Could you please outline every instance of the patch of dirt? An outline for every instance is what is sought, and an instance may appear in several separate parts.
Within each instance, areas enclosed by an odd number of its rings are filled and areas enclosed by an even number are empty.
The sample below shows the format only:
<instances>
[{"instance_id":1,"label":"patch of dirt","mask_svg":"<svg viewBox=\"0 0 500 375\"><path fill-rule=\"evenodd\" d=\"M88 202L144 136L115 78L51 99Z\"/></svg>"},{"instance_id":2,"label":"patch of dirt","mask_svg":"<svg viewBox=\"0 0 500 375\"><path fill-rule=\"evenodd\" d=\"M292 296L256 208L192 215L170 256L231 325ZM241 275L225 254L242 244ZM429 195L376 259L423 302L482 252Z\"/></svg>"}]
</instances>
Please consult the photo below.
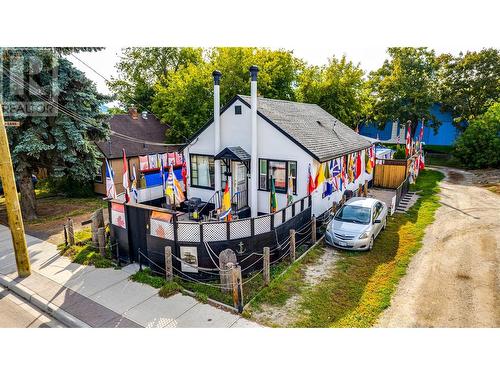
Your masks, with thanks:
<instances>
[{"instance_id":1,"label":"patch of dirt","mask_svg":"<svg viewBox=\"0 0 500 375\"><path fill-rule=\"evenodd\" d=\"M67 202L65 198L59 199L53 197L38 199L37 202L38 220L34 222L25 222L25 229L26 233L47 241L57 245L64 242L63 226L68 218L64 215L77 211L81 212L88 210L87 212L76 215L72 215L75 232L82 228L81 222L88 220L95 207L87 202ZM0 205L0 224L8 225L5 205ZM105 223L107 220L108 210L104 209ZM52 220L51 217L57 217L62 216L61 218Z\"/></svg>"},{"instance_id":2,"label":"patch of dirt","mask_svg":"<svg viewBox=\"0 0 500 375\"><path fill-rule=\"evenodd\" d=\"M475 184L480 185L500 184L500 169L495 169L491 168L489 169L485 169L473 170L467 171L473 174L472 182Z\"/></svg>"},{"instance_id":3,"label":"patch of dirt","mask_svg":"<svg viewBox=\"0 0 500 375\"><path fill-rule=\"evenodd\" d=\"M464 179L464 175L460 173L454 171L450 171L448 175L449 182L452 183L458 183L463 181Z\"/></svg>"},{"instance_id":4,"label":"patch of dirt","mask_svg":"<svg viewBox=\"0 0 500 375\"><path fill-rule=\"evenodd\" d=\"M441 184L440 200L442 205L436 212L435 222L427 227L422 248L413 258L391 301L391 306L379 317L378 326L385 327L500 327L500 197L474 185L475 179L471 173L439 168L449 175ZM463 173L462 183L457 184L456 173Z\"/></svg>"},{"instance_id":5,"label":"patch of dirt","mask_svg":"<svg viewBox=\"0 0 500 375\"><path fill-rule=\"evenodd\" d=\"M301 296L298 294L289 298L283 306L276 306L263 304L260 310L253 313L253 318L260 322L273 326L283 327L292 326L295 321L299 319L304 312L300 311ZM309 288L313 287L323 280L329 274L339 257L338 251L330 247L324 246L323 253L317 261L309 265L305 268L303 277L304 283L304 288Z\"/></svg>"}]
</instances>

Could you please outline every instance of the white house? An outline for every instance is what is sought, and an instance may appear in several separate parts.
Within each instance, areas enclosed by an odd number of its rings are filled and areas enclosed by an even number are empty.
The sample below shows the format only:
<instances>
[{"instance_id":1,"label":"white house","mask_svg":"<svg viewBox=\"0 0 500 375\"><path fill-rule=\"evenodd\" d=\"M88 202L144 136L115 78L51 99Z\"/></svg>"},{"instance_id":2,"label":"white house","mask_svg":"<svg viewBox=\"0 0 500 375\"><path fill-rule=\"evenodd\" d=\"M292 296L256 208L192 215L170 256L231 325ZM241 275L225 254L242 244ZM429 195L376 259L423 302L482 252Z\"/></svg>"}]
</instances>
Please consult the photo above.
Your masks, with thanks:
<instances>
[{"instance_id":1,"label":"white house","mask_svg":"<svg viewBox=\"0 0 500 375\"><path fill-rule=\"evenodd\" d=\"M193 136L183 150L187 162L188 174L187 198L199 198L204 202L210 201L216 192L224 189L226 177L230 176L231 195L237 193L240 198L240 209L253 217L270 212L269 176L273 173L279 209L287 205L287 195L288 177L293 176L294 201L308 195L308 184L309 168L314 177L321 163L327 163L342 156L359 152L363 153L372 146L371 143L317 105L280 100L262 98L257 96L257 76L258 70L255 66L250 68L251 82L251 96L237 95L221 109L219 101L219 84L222 74L216 70L213 74L214 78L214 117ZM319 215L332 206L333 202L341 200L342 191L336 191L331 195L323 196L323 188L319 187L312 194L313 213ZM365 158L362 157L363 164L362 173L357 180L347 185L347 189L355 190L366 181L372 179L372 174L365 171Z\"/></svg>"}]
</instances>

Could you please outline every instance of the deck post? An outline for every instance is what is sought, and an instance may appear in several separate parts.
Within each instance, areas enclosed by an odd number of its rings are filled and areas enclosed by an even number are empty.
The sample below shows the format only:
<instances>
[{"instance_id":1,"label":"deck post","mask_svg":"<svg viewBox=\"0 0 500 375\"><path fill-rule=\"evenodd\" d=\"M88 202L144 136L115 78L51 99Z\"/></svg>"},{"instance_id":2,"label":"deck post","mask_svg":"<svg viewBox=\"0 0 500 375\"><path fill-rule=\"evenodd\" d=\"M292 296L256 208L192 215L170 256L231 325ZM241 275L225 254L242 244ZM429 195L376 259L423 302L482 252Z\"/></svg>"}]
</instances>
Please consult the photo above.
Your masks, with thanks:
<instances>
[{"instance_id":1,"label":"deck post","mask_svg":"<svg viewBox=\"0 0 500 375\"><path fill-rule=\"evenodd\" d=\"M263 278L264 286L268 286L270 282L270 248L268 247L264 247L263 250Z\"/></svg>"},{"instance_id":2,"label":"deck post","mask_svg":"<svg viewBox=\"0 0 500 375\"><path fill-rule=\"evenodd\" d=\"M296 242L295 233L296 233L294 229L291 229L290 232L290 259L291 263L295 262L296 256Z\"/></svg>"}]
</instances>

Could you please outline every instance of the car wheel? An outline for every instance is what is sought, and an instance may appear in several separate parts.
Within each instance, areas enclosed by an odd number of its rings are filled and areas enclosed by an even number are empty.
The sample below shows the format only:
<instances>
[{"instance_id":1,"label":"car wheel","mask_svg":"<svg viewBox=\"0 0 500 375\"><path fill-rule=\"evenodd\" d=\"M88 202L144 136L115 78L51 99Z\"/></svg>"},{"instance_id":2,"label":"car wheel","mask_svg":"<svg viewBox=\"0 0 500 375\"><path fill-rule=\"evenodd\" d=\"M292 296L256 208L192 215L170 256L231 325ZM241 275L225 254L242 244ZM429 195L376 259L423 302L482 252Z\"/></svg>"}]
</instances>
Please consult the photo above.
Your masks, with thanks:
<instances>
[{"instance_id":1,"label":"car wheel","mask_svg":"<svg viewBox=\"0 0 500 375\"><path fill-rule=\"evenodd\" d=\"M374 244L374 238L372 235L369 245L368 249L370 252L373 248Z\"/></svg>"}]
</instances>

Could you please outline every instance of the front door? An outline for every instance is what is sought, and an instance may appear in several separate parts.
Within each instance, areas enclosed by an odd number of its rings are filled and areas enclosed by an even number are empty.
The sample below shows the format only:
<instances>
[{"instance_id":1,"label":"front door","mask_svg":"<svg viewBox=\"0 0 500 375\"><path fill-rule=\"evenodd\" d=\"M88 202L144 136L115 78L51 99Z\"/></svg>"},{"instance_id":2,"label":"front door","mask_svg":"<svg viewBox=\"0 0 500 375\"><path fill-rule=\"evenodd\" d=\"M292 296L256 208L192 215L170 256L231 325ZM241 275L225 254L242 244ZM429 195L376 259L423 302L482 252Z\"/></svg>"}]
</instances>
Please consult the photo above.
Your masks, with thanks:
<instances>
[{"instance_id":1,"label":"front door","mask_svg":"<svg viewBox=\"0 0 500 375\"><path fill-rule=\"evenodd\" d=\"M233 195L238 193L236 199L236 195L233 203L238 203L237 208L240 209L248 205L248 194L247 173L246 166L239 162L233 162L232 168L233 174Z\"/></svg>"}]
</instances>

